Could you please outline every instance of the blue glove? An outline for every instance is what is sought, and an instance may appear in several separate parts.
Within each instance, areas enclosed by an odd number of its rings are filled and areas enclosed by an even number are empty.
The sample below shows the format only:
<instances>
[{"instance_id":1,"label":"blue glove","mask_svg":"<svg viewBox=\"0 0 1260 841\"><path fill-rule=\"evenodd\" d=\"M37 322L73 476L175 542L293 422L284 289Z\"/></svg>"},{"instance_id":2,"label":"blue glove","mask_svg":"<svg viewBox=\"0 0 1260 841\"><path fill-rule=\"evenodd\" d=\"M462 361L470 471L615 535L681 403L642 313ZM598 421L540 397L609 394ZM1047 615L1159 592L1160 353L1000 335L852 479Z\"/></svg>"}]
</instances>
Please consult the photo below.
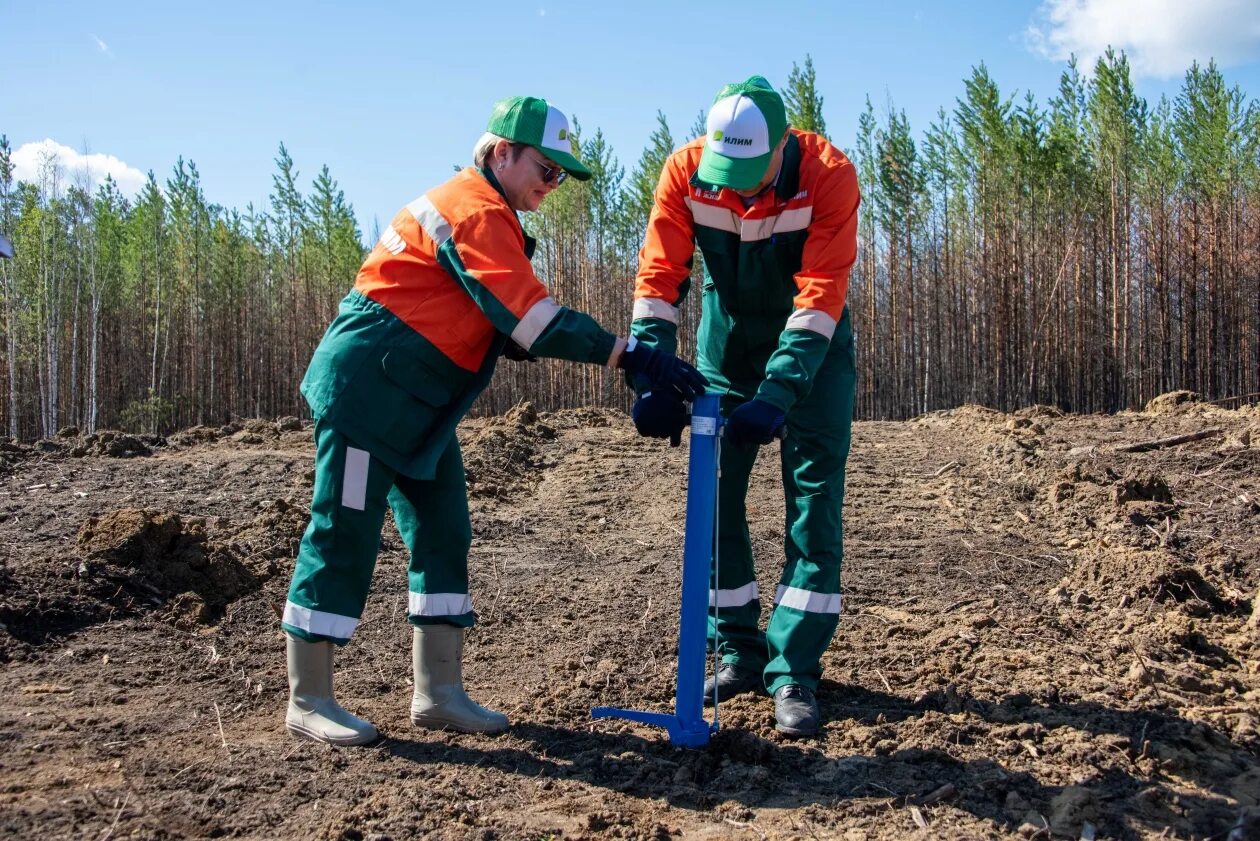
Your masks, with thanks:
<instances>
[{"instance_id":1,"label":"blue glove","mask_svg":"<svg viewBox=\"0 0 1260 841\"><path fill-rule=\"evenodd\" d=\"M769 443L784 424L785 416L784 411L771 404L754 398L738 406L731 412L726 423L726 436L735 446L749 446Z\"/></svg>"},{"instance_id":2,"label":"blue glove","mask_svg":"<svg viewBox=\"0 0 1260 841\"><path fill-rule=\"evenodd\" d=\"M688 421L688 414L681 398L668 391L646 392L634 402L631 413L636 429L642 437L669 438L671 447L680 447L682 429Z\"/></svg>"},{"instance_id":3,"label":"blue glove","mask_svg":"<svg viewBox=\"0 0 1260 841\"><path fill-rule=\"evenodd\" d=\"M617 365L633 376L641 377L647 381L653 391L675 392L681 399L690 400L703 393L708 380L692 366L672 354L648 346L637 341L633 348L622 353Z\"/></svg>"}]
</instances>

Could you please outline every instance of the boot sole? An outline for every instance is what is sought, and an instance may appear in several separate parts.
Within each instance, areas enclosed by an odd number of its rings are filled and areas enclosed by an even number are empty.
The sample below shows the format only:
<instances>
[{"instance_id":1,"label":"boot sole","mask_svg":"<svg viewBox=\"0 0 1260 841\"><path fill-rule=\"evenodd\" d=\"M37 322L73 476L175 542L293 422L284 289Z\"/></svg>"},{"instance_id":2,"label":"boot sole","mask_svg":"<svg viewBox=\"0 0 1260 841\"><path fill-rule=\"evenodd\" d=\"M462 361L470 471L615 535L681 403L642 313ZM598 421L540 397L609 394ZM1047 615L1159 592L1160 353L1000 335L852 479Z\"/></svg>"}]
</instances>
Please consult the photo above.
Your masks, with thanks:
<instances>
[{"instance_id":1,"label":"boot sole","mask_svg":"<svg viewBox=\"0 0 1260 841\"><path fill-rule=\"evenodd\" d=\"M775 729L782 734L796 738L809 738L817 736L820 728L816 727L811 729L793 728L784 726L776 723Z\"/></svg>"},{"instance_id":2,"label":"boot sole","mask_svg":"<svg viewBox=\"0 0 1260 841\"><path fill-rule=\"evenodd\" d=\"M442 731L451 731L469 734L495 734L504 732L510 727L510 723L501 727L485 728L472 728L447 720L420 718L413 715L411 719L414 726L426 729Z\"/></svg>"},{"instance_id":3,"label":"boot sole","mask_svg":"<svg viewBox=\"0 0 1260 841\"><path fill-rule=\"evenodd\" d=\"M332 739L325 736L316 731L297 724L286 722L286 728L293 735L300 738L336 746L358 746L368 744L380 738L379 732L374 730L371 734L364 734L343 739Z\"/></svg>"}]
</instances>

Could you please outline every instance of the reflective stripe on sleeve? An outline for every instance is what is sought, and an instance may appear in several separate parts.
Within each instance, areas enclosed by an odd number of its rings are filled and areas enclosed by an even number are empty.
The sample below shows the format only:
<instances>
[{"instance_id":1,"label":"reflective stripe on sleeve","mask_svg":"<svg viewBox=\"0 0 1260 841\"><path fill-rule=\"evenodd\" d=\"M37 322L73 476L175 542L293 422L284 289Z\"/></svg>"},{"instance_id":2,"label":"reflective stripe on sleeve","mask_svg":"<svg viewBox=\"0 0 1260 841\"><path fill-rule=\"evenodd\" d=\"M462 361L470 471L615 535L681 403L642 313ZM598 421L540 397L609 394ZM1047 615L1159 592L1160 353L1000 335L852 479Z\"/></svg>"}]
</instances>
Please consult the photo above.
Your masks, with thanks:
<instances>
[{"instance_id":1,"label":"reflective stripe on sleeve","mask_svg":"<svg viewBox=\"0 0 1260 841\"><path fill-rule=\"evenodd\" d=\"M842 596L838 593L817 593L798 588L779 585L777 589L775 604L807 612L823 614L840 614L842 605Z\"/></svg>"},{"instance_id":2,"label":"reflective stripe on sleeve","mask_svg":"<svg viewBox=\"0 0 1260 841\"><path fill-rule=\"evenodd\" d=\"M287 600L282 619L283 623L309 633L347 641L352 635L360 619L317 610L299 605Z\"/></svg>"},{"instance_id":3,"label":"reflective stripe on sleeve","mask_svg":"<svg viewBox=\"0 0 1260 841\"><path fill-rule=\"evenodd\" d=\"M785 329L798 329L811 331L831 339L837 327L837 321L823 311L810 309L798 309L793 312L786 322Z\"/></svg>"},{"instance_id":4,"label":"reflective stripe on sleeve","mask_svg":"<svg viewBox=\"0 0 1260 841\"><path fill-rule=\"evenodd\" d=\"M470 596L465 593L423 593L409 592L409 614L416 616L455 616L472 612L472 605Z\"/></svg>"},{"instance_id":5,"label":"reflective stripe on sleeve","mask_svg":"<svg viewBox=\"0 0 1260 841\"><path fill-rule=\"evenodd\" d=\"M561 308L551 297L545 297L534 304L520 320L511 334L511 339L517 343L520 347L528 351L533 344L554 318Z\"/></svg>"},{"instance_id":6,"label":"reflective stripe on sleeve","mask_svg":"<svg viewBox=\"0 0 1260 841\"><path fill-rule=\"evenodd\" d=\"M759 591L757 583L753 581L735 589L726 589L710 590L709 597L709 607L725 608L743 606L759 599Z\"/></svg>"},{"instance_id":7,"label":"reflective stripe on sleeve","mask_svg":"<svg viewBox=\"0 0 1260 841\"><path fill-rule=\"evenodd\" d=\"M644 318L658 318L676 324L678 315L678 309L665 300L658 298L645 297L636 299L633 306L632 320Z\"/></svg>"},{"instance_id":8,"label":"reflective stripe on sleeve","mask_svg":"<svg viewBox=\"0 0 1260 841\"><path fill-rule=\"evenodd\" d=\"M451 237L452 231L451 225L426 196L421 196L407 205L408 210L438 247Z\"/></svg>"}]
</instances>

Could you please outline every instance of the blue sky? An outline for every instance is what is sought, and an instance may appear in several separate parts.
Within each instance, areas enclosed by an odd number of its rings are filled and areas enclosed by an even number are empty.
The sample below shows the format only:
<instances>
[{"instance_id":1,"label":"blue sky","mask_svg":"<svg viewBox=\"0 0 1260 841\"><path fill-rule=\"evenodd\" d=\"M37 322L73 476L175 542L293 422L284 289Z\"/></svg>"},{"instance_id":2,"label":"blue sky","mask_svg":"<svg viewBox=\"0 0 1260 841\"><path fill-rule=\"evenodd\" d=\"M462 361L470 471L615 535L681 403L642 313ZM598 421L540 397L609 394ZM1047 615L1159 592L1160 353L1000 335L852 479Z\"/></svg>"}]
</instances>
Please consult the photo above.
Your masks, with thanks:
<instances>
[{"instance_id":1,"label":"blue sky","mask_svg":"<svg viewBox=\"0 0 1260 841\"><path fill-rule=\"evenodd\" d=\"M305 188L325 162L354 205L365 232L465 163L496 99L519 93L544 96L580 121L586 133L601 128L627 171L634 165L662 109L679 141L721 85L758 72L782 86L793 64L812 54L832 139L849 148L867 95L882 114L891 100L921 132L941 106L951 109L974 65L984 62L1005 93L1032 91L1042 103L1053 94L1069 51L1089 58L1110 43L1126 49L1138 73L1138 92L1153 101L1163 92L1174 96L1189 60L1216 57L1229 82L1260 98L1260 0L981 0L967 4L889 0L874 3L646 2L627 4L592 2L349 4L306 2L122 3L12 2L0 3L0 129L18 152L19 176L32 172L37 146L47 139L58 146L67 171L112 172L127 186L151 168L163 182L180 156L197 163L208 199L232 208L266 204L279 142L287 144Z\"/></svg>"}]
</instances>

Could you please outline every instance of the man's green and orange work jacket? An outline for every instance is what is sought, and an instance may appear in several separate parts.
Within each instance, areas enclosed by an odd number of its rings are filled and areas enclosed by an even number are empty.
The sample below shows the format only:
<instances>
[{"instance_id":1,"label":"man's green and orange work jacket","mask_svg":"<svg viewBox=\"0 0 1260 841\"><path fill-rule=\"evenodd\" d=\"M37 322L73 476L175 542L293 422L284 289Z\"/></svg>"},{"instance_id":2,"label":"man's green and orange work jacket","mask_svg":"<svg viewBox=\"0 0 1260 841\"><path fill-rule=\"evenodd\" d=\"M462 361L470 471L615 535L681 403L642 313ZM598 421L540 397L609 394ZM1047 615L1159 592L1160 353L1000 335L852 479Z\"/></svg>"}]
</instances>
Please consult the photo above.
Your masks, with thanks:
<instances>
[{"instance_id":1,"label":"man's green and orange work jacket","mask_svg":"<svg viewBox=\"0 0 1260 841\"><path fill-rule=\"evenodd\" d=\"M855 260L859 194L855 168L843 153L816 133L790 129L777 182L747 207L735 192L701 182L696 175L705 140L701 137L680 148L666 162L657 189L637 274L632 334L651 345L675 352L678 308L687 293L692 257L697 246L704 257L703 311L697 346L697 366L715 388L737 401L757 398L788 411L808 393L844 313L850 270ZM844 336L844 349L850 349L851 336Z\"/></svg>"}]
</instances>

